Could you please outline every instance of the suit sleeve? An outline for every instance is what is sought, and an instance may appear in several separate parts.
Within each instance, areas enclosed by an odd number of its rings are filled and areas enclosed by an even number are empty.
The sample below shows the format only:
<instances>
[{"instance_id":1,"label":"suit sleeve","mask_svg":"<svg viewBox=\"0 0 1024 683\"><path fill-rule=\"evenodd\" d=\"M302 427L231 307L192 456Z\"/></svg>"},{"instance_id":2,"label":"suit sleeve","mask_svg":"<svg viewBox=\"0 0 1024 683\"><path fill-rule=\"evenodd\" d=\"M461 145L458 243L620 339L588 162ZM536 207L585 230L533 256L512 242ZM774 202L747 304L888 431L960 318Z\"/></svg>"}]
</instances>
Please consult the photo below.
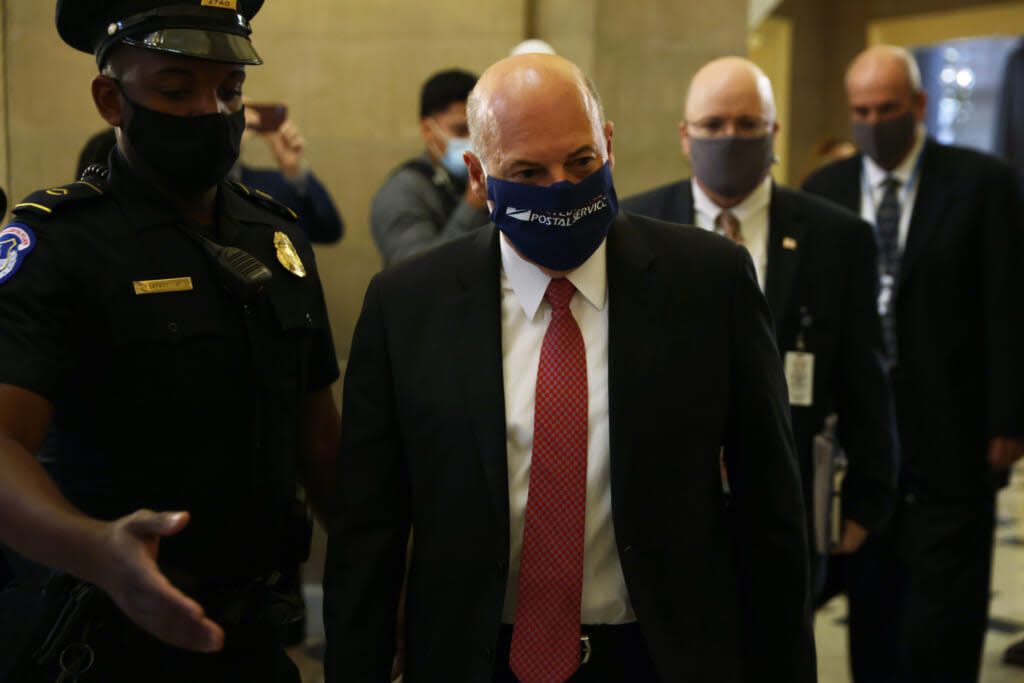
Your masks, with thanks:
<instances>
[{"instance_id":1,"label":"suit sleeve","mask_svg":"<svg viewBox=\"0 0 1024 683\"><path fill-rule=\"evenodd\" d=\"M852 225L844 249L850 256L844 296L841 336L837 372L836 407L839 418L839 438L848 458L849 465L843 485L843 518L855 521L870 532L876 531L887 519L896 491L896 457L895 418L885 366L883 337L877 307L877 270L876 247L871 227L864 221Z\"/></svg>"},{"instance_id":2,"label":"suit sleeve","mask_svg":"<svg viewBox=\"0 0 1024 683\"><path fill-rule=\"evenodd\" d=\"M324 617L327 640L325 664L326 682L388 682L396 643L395 621L405 566L405 555L410 529L409 484L398 425L389 352L379 280L371 281L355 331L344 384L343 421L337 472L337 507L331 519L324 579Z\"/></svg>"},{"instance_id":3,"label":"suit sleeve","mask_svg":"<svg viewBox=\"0 0 1024 683\"><path fill-rule=\"evenodd\" d=\"M976 188L987 197L984 216L979 222L984 234L982 274L983 284L989 413L989 437L1024 437L1024 359L1019 346L1024 330L1024 233L1024 213L1014 177L1009 168L999 164L990 182Z\"/></svg>"},{"instance_id":4,"label":"suit sleeve","mask_svg":"<svg viewBox=\"0 0 1024 683\"><path fill-rule=\"evenodd\" d=\"M768 305L760 291L749 254L738 248L730 315L730 355L731 359L730 402L724 439L724 456L732 493L730 505L741 600L741 619L745 680L797 683L816 680L810 613L809 566L806 525L786 388Z\"/></svg>"}]
</instances>

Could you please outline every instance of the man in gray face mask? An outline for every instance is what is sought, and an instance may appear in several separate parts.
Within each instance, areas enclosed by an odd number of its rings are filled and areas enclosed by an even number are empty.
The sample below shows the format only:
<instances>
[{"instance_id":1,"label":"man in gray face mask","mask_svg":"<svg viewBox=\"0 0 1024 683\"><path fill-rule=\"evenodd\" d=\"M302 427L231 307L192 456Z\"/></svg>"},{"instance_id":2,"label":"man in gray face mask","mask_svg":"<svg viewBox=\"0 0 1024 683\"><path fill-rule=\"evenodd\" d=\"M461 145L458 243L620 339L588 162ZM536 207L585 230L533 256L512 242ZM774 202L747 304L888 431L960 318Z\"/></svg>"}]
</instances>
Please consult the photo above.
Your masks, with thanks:
<instances>
[{"instance_id":1,"label":"man in gray face mask","mask_svg":"<svg viewBox=\"0 0 1024 683\"><path fill-rule=\"evenodd\" d=\"M905 49L875 45L857 56L845 74L854 137L863 154L822 168L806 181L805 189L835 201L874 223L879 252L880 295L878 303L883 319L901 446L898 498L891 523L864 546L868 560L847 573L852 670L856 681L976 681L987 622L995 493L1024 449L1024 365L1019 348L1024 319L1022 264L1024 219L1012 169L993 157L968 149L941 145L926 135L923 126L926 98L914 59Z\"/></svg>"},{"instance_id":2,"label":"man in gray face mask","mask_svg":"<svg viewBox=\"0 0 1024 683\"><path fill-rule=\"evenodd\" d=\"M707 63L692 79L680 128L683 151L690 157L694 176L625 200L623 209L665 220L712 229L748 247L775 320L777 345L785 361L792 416L809 519L813 526L812 499L814 441L831 413L838 413L838 435L850 465L843 485L842 522L837 543L826 542L811 562L817 586L823 585L828 555L852 556L868 536L884 524L895 488L893 419L882 357L882 336L875 301L875 246L869 225L850 214L812 196L775 185L768 174L773 157L773 142L778 129L770 81L756 65L743 58L727 57Z\"/></svg>"}]
</instances>

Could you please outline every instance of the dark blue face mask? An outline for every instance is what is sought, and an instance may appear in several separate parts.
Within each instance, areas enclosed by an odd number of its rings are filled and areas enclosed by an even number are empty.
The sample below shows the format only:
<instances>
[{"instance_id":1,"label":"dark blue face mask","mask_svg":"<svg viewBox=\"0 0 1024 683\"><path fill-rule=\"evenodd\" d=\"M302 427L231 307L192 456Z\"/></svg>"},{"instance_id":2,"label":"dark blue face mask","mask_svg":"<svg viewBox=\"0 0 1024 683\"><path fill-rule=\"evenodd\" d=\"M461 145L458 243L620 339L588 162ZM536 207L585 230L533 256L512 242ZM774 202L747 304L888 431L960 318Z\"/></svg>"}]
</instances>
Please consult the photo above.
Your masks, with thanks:
<instances>
[{"instance_id":1,"label":"dark blue face mask","mask_svg":"<svg viewBox=\"0 0 1024 683\"><path fill-rule=\"evenodd\" d=\"M487 196L494 207L489 217L521 255L542 267L556 271L567 271L579 267L594 253L606 236L619 207L612 179L610 166L608 162L579 183L564 181L545 187L524 184L487 177Z\"/></svg>"}]
</instances>

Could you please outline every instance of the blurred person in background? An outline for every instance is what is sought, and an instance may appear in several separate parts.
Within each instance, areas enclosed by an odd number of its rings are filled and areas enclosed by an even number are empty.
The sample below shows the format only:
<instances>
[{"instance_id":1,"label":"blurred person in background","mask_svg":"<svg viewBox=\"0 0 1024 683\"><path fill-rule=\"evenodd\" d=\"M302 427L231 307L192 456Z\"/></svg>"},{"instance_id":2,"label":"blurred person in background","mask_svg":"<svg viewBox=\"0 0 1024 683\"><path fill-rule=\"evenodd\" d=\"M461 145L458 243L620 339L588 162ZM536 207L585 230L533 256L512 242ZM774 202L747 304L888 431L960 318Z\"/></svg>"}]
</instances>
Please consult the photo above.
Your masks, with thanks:
<instances>
[{"instance_id":1,"label":"blurred person in background","mask_svg":"<svg viewBox=\"0 0 1024 683\"><path fill-rule=\"evenodd\" d=\"M927 101L915 59L906 49L881 45L862 51L849 66L845 80L854 139L861 153L819 169L803 187L855 212L874 226L878 248L879 307L895 404L900 445L899 494L891 524L866 540L860 563L846 567L851 665L856 682L968 683L977 680L988 618L996 492L1024 451L1024 357L1019 350L1024 327L1024 215L1013 169L989 154L935 142L923 126Z\"/></svg>"},{"instance_id":2,"label":"blurred person in background","mask_svg":"<svg viewBox=\"0 0 1024 683\"><path fill-rule=\"evenodd\" d=\"M471 149L465 103L478 78L474 75L458 68L433 74L422 86L420 97L420 131L425 147L422 154L403 163L392 171L373 197L370 215L370 230L385 267L448 241L488 222L488 213L482 200L474 194L468 184L468 170L462 154Z\"/></svg>"}]
</instances>

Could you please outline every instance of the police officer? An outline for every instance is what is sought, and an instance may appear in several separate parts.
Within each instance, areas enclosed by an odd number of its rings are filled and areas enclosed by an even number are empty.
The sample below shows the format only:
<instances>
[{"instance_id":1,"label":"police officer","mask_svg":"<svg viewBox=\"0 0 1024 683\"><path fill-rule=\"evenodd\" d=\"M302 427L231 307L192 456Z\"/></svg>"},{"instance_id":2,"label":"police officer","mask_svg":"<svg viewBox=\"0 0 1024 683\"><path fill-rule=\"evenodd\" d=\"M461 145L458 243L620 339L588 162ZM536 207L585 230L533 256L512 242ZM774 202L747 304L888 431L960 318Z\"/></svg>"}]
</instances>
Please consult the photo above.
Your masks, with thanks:
<instances>
[{"instance_id":1,"label":"police officer","mask_svg":"<svg viewBox=\"0 0 1024 683\"><path fill-rule=\"evenodd\" d=\"M13 222L0 230L0 540L25 557L98 587L111 609L96 619L72 595L53 625L35 613L0 608L0 634L40 629L55 652L29 642L18 652L0 636L0 664L20 657L54 680L63 668L68 681L299 681L299 675L276 641L275 579L295 539L287 520L297 478L306 482L315 503L327 504L339 422L329 386L339 376L313 253L289 210L263 195L223 179L237 157L244 120L241 98L246 66L261 63L251 43L249 22L263 0L62 0L57 3L57 31L70 46L94 54L100 71L91 84L99 115L117 130L118 145L110 155L109 173L34 193L13 208ZM52 425L56 440L52 456L41 464L34 456Z\"/></svg>"}]
</instances>

